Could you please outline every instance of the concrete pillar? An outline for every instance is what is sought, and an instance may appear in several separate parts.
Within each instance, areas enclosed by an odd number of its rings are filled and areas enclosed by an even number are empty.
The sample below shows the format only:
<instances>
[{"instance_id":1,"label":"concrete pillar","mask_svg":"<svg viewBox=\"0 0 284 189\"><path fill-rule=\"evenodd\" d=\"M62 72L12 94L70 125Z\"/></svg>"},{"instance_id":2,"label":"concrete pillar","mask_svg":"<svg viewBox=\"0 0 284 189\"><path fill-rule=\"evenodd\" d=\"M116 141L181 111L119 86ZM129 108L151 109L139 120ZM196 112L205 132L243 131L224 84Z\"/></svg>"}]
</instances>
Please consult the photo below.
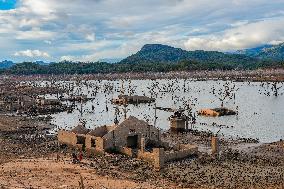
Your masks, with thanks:
<instances>
[{"instance_id":1,"label":"concrete pillar","mask_svg":"<svg viewBox=\"0 0 284 189\"><path fill-rule=\"evenodd\" d=\"M141 138L141 142L140 147L141 152L144 153L145 149L145 138Z\"/></svg>"},{"instance_id":2,"label":"concrete pillar","mask_svg":"<svg viewBox=\"0 0 284 189\"><path fill-rule=\"evenodd\" d=\"M212 137L211 141L212 155L217 156L219 155L219 141L218 137Z\"/></svg>"},{"instance_id":3,"label":"concrete pillar","mask_svg":"<svg viewBox=\"0 0 284 189\"><path fill-rule=\"evenodd\" d=\"M164 159L165 155L164 148L155 148L153 149L154 157L154 167L158 172L162 167L163 169L164 163Z\"/></svg>"},{"instance_id":4,"label":"concrete pillar","mask_svg":"<svg viewBox=\"0 0 284 189\"><path fill-rule=\"evenodd\" d=\"M96 144L96 151L102 152L103 154L104 150L104 139L100 137L96 137L96 142L95 140Z\"/></svg>"},{"instance_id":5,"label":"concrete pillar","mask_svg":"<svg viewBox=\"0 0 284 189\"><path fill-rule=\"evenodd\" d=\"M189 130L188 125L189 125L188 122L188 118L185 123L185 128L187 132Z\"/></svg>"}]
</instances>

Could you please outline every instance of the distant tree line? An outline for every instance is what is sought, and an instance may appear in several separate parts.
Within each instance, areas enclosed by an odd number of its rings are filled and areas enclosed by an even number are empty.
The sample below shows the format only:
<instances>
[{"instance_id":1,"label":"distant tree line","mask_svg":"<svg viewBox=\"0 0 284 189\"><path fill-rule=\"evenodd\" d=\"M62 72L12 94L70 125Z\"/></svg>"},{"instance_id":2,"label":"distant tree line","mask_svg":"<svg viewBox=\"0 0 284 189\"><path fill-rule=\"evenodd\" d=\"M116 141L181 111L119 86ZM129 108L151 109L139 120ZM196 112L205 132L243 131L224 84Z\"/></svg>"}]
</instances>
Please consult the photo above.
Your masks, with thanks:
<instances>
[{"instance_id":1,"label":"distant tree line","mask_svg":"<svg viewBox=\"0 0 284 189\"><path fill-rule=\"evenodd\" d=\"M42 65L35 63L29 62L25 62L16 64L10 68L0 70L0 73L5 74L27 75L38 74L86 74L109 73L115 73L138 72L158 72L181 71L210 70L232 70L236 69L241 70L245 70L249 69L251 70L259 68L284 68L284 62L271 61L265 60L267 61L245 62L240 63L232 62L210 62L204 61L204 62L188 60L182 60L176 63L166 62L161 62L155 63L151 62L133 63L119 63L113 64L102 62L92 62L88 63L82 62L75 62L65 61L57 63L53 63L46 65Z\"/></svg>"}]
</instances>

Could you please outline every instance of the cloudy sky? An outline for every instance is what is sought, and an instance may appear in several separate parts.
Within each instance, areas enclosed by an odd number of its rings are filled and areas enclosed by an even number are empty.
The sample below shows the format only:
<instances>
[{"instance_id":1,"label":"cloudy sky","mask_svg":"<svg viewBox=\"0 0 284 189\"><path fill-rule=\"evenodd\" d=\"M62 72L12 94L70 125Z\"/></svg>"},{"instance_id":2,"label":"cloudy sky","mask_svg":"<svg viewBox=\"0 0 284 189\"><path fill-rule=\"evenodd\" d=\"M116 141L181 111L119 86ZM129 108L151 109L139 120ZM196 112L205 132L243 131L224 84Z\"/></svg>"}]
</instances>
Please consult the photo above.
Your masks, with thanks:
<instances>
[{"instance_id":1,"label":"cloudy sky","mask_svg":"<svg viewBox=\"0 0 284 189\"><path fill-rule=\"evenodd\" d=\"M137 52L145 43L160 43L182 48L188 50L202 49L207 50L230 51L246 48L254 47L265 44L276 44L284 41L284 0L167 0L0 0L0 60L27 61L33 61L37 60L52 61L69 60L94 61L104 58L122 58Z\"/></svg>"}]
</instances>

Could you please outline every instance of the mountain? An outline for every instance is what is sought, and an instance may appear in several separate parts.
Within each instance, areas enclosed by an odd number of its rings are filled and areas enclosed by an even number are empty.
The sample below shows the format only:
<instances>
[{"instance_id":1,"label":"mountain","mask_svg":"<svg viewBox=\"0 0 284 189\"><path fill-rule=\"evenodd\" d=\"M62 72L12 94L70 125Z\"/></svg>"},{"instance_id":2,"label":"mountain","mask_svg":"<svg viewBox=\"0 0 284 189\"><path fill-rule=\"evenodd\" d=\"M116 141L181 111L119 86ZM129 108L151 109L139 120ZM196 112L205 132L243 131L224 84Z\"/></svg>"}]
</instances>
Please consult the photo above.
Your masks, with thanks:
<instances>
[{"instance_id":1,"label":"mountain","mask_svg":"<svg viewBox=\"0 0 284 189\"><path fill-rule=\"evenodd\" d=\"M5 60L1 62L0 63L0 69L4 69L12 67L12 66L16 64L11 61Z\"/></svg>"},{"instance_id":2,"label":"mountain","mask_svg":"<svg viewBox=\"0 0 284 189\"><path fill-rule=\"evenodd\" d=\"M256 56L263 59L277 60L279 60L283 61L284 59L284 43L279 43L281 44L271 46L270 48L265 48Z\"/></svg>"},{"instance_id":3,"label":"mountain","mask_svg":"<svg viewBox=\"0 0 284 189\"><path fill-rule=\"evenodd\" d=\"M123 59L121 58L103 58L105 59L100 59L99 62L113 63L117 63L121 61Z\"/></svg>"},{"instance_id":4,"label":"mountain","mask_svg":"<svg viewBox=\"0 0 284 189\"><path fill-rule=\"evenodd\" d=\"M266 45L268 44L264 45L248 49L239 50L234 53L237 54L241 54L255 57L259 55L259 53L260 53L266 49L269 48L270 48L274 45Z\"/></svg>"},{"instance_id":5,"label":"mountain","mask_svg":"<svg viewBox=\"0 0 284 189\"><path fill-rule=\"evenodd\" d=\"M33 63L40 65L49 65L51 63L47 63L43 61L36 61Z\"/></svg>"},{"instance_id":6,"label":"mountain","mask_svg":"<svg viewBox=\"0 0 284 189\"><path fill-rule=\"evenodd\" d=\"M273 45L265 45L249 49L239 50L235 52L235 54L239 54L246 55L252 57L258 58L259 59L266 60L283 61L284 59L284 43L279 43L281 44Z\"/></svg>"},{"instance_id":7,"label":"mountain","mask_svg":"<svg viewBox=\"0 0 284 189\"><path fill-rule=\"evenodd\" d=\"M157 44L146 44L137 53L130 56L125 59L124 59L119 63L157 63L164 62L162 63L171 62L177 62L186 59L187 55L187 51L183 50L179 48L176 48L165 45Z\"/></svg>"},{"instance_id":8,"label":"mountain","mask_svg":"<svg viewBox=\"0 0 284 189\"><path fill-rule=\"evenodd\" d=\"M255 58L240 54L226 54L221 52L213 51L205 51L201 50L191 51L187 51L180 48L175 48L167 45L155 44L147 44L142 47L140 51L124 59L119 63L123 64L127 64L148 63L178 63L182 61L192 61L200 63L212 63L221 64L219 63L226 64L250 64L257 61Z\"/></svg>"}]
</instances>

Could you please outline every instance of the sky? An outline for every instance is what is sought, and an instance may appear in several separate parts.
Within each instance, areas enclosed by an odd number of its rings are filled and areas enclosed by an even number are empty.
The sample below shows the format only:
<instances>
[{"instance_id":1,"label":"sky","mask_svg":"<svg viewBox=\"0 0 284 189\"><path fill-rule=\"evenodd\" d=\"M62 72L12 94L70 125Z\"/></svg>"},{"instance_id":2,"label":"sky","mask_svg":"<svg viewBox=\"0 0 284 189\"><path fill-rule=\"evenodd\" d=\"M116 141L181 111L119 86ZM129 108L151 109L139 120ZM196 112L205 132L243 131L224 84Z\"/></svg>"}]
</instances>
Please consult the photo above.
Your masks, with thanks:
<instances>
[{"instance_id":1,"label":"sky","mask_svg":"<svg viewBox=\"0 0 284 189\"><path fill-rule=\"evenodd\" d=\"M284 0L165 0L0 0L0 60L11 60L16 62L41 60L49 62L66 60L79 61L95 61L106 58L123 58L135 53L145 44L156 43L165 44L189 50L215 50L224 52L260 46L266 44L277 44L284 41Z\"/></svg>"}]
</instances>

